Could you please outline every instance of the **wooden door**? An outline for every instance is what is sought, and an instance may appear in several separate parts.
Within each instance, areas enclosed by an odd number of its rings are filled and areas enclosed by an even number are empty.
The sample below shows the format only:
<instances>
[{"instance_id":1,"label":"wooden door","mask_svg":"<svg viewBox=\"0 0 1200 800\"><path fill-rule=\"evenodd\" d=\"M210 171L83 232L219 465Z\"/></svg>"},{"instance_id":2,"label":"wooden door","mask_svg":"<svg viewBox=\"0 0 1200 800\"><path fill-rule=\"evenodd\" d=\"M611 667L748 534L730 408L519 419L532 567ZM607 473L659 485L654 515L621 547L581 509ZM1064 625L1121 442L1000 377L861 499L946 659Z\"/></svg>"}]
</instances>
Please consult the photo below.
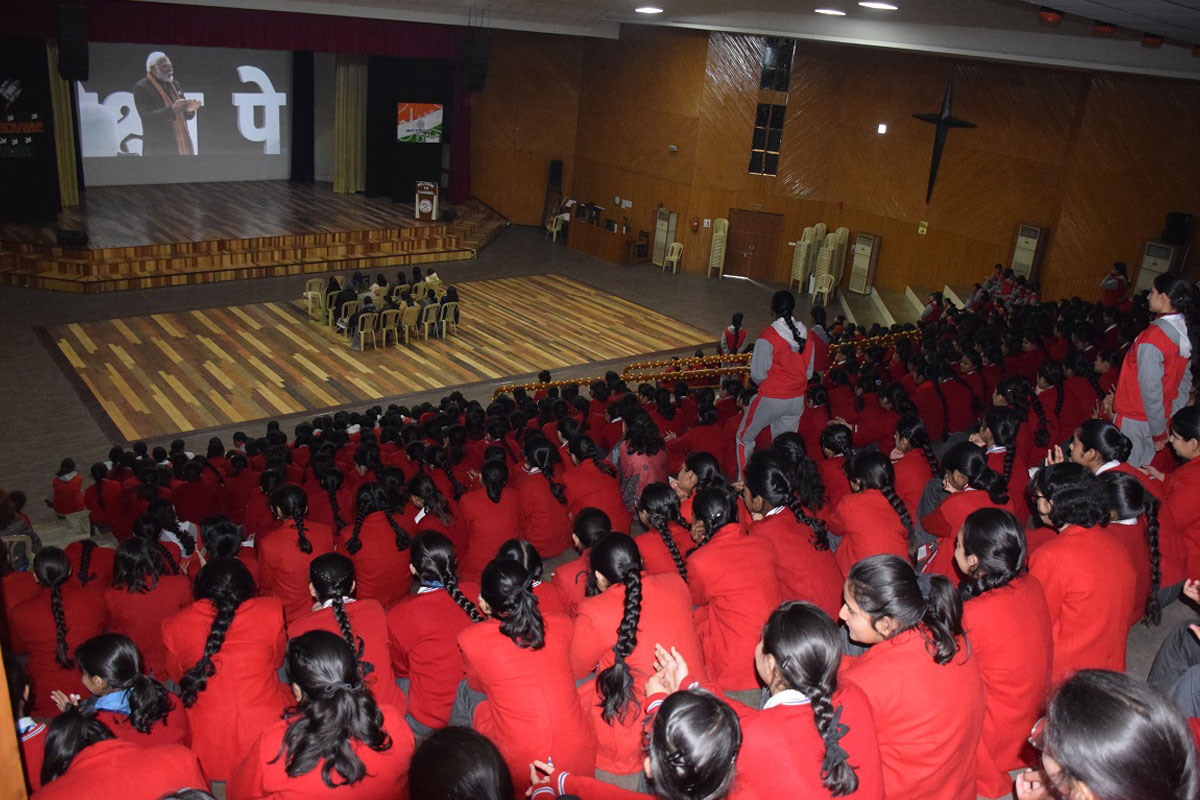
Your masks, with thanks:
<instances>
[{"instance_id":1,"label":"wooden door","mask_svg":"<svg viewBox=\"0 0 1200 800\"><path fill-rule=\"evenodd\" d=\"M775 282L780 239L782 235L783 215L735 209L730 209L726 251L726 274L745 277L766 283Z\"/></svg>"}]
</instances>

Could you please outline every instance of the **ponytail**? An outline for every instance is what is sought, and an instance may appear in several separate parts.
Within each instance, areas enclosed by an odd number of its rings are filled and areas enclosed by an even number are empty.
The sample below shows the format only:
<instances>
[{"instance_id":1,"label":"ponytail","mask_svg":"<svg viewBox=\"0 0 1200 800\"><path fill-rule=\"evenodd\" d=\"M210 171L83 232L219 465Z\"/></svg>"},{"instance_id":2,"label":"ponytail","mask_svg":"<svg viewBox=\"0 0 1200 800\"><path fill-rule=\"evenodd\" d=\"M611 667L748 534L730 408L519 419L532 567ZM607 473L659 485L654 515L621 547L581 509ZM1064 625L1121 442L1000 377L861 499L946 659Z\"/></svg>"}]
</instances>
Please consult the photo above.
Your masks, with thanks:
<instances>
[{"instance_id":1,"label":"ponytail","mask_svg":"<svg viewBox=\"0 0 1200 800\"><path fill-rule=\"evenodd\" d=\"M538 650L543 649L545 642L544 620L538 606L538 601L533 591L533 578L520 563L514 559L501 557L495 559L484 568L481 581L481 596L491 608L492 616L500 622L499 630L521 649Z\"/></svg>"},{"instance_id":2,"label":"ponytail","mask_svg":"<svg viewBox=\"0 0 1200 800\"><path fill-rule=\"evenodd\" d=\"M149 733L156 722L166 722L173 707L170 695L162 684L143 673L143 659L134 642L124 635L108 633L96 636L83 642L76 648L75 657L82 671L100 678L112 689L128 691L129 721L133 728L143 734Z\"/></svg>"},{"instance_id":3,"label":"ponytail","mask_svg":"<svg viewBox=\"0 0 1200 800\"><path fill-rule=\"evenodd\" d=\"M495 504L499 504L501 500L503 491L506 486L509 476L508 467L503 459L486 460L480 470L480 480L486 492L489 501Z\"/></svg>"},{"instance_id":4,"label":"ponytail","mask_svg":"<svg viewBox=\"0 0 1200 800\"><path fill-rule=\"evenodd\" d=\"M848 590L873 623L888 615L899 624L893 635L920 626L931 656L937 664L948 664L959 650L958 636L962 635L962 602L957 591L948 579L939 575L918 576L911 564L892 554L879 554L860 560L851 568L847 578Z\"/></svg>"},{"instance_id":5,"label":"ponytail","mask_svg":"<svg viewBox=\"0 0 1200 800\"><path fill-rule=\"evenodd\" d=\"M962 527L963 551L968 556L975 556L978 560L977 566L959 585L959 597L964 602L990 591L1007 585L1024 571L1027 554L1024 530L1014 515L1006 510L997 508L983 508L969 514Z\"/></svg>"}]
</instances>

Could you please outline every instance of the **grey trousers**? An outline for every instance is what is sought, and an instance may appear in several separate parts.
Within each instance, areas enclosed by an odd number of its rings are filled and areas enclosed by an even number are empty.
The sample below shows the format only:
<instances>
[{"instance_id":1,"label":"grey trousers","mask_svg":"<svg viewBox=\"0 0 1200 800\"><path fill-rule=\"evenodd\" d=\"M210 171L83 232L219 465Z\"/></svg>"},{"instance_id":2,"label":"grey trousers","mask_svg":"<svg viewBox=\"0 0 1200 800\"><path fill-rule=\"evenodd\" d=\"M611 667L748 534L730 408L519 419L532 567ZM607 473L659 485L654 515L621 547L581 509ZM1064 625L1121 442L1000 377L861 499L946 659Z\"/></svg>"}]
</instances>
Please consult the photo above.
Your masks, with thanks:
<instances>
[{"instance_id":1,"label":"grey trousers","mask_svg":"<svg viewBox=\"0 0 1200 800\"><path fill-rule=\"evenodd\" d=\"M755 395L743 418L736 435L736 448L739 480L744 469L746 462L754 450L755 439L762 430L770 426L772 438L784 433L797 431L804 408L804 396L792 398L772 398ZM806 442L806 446L811 449L815 444Z\"/></svg>"},{"instance_id":2,"label":"grey trousers","mask_svg":"<svg viewBox=\"0 0 1200 800\"><path fill-rule=\"evenodd\" d=\"M1191 622L1178 623L1168 635L1155 658L1148 677L1148 682L1166 692L1186 716L1200 716L1200 642L1190 629Z\"/></svg>"},{"instance_id":3,"label":"grey trousers","mask_svg":"<svg viewBox=\"0 0 1200 800\"><path fill-rule=\"evenodd\" d=\"M1139 467L1147 465L1153 460L1155 454L1153 438L1149 424L1143 421L1122 418L1119 428L1121 432L1129 438L1133 445L1128 462L1131 466Z\"/></svg>"}]
</instances>

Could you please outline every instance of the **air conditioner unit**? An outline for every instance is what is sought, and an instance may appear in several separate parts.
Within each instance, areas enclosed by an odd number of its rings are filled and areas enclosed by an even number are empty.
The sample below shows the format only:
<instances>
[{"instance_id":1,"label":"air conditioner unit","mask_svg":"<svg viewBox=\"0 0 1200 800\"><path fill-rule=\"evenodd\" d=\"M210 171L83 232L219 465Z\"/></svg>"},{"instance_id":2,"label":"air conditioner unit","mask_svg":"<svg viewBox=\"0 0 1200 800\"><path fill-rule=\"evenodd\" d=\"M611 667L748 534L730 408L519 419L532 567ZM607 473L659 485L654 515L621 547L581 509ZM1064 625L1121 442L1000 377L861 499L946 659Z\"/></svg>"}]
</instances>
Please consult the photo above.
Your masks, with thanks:
<instances>
[{"instance_id":1,"label":"air conditioner unit","mask_svg":"<svg viewBox=\"0 0 1200 800\"><path fill-rule=\"evenodd\" d=\"M655 232L652 253L652 263L661 268L664 264L667 251L670 244L675 241L675 237L677 221L677 214L661 207L657 210L656 217Z\"/></svg>"},{"instance_id":2,"label":"air conditioner unit","mask_svg":"<svg viewBox=\"0 0 1200 800\"><path fill-rule=\"evenodd\" d=\"M1010 263L1010 267L1016 275L1032 279L1040 264L1048 237L1048 231L1029 224L1021 224L1018 229Z\"/></svg>"},{"instance_id":3,"label":"air conditioner unit","mask_svg":"<svg viewBox=\"0 0 1200 800\"><path fill-rule=\"evenodd\" d=\"M1134 290L1134 294L1150 289L1155 278L1172 270L1180 248L1159 242L1147 242L1144 248Z\"/></svg>"},{"instance_id":4,"label":"air conditioner unit","mask_svg":"<svg viewBox=\"0 0 1200 800\"><path fill-rule=\"evenodd\" d=\"M850 291L861 294L870 294L876 269L881 241L881 237L874 234L859 232L855 236L851 273L848 287Z\"/></svg>"}]
</instances>

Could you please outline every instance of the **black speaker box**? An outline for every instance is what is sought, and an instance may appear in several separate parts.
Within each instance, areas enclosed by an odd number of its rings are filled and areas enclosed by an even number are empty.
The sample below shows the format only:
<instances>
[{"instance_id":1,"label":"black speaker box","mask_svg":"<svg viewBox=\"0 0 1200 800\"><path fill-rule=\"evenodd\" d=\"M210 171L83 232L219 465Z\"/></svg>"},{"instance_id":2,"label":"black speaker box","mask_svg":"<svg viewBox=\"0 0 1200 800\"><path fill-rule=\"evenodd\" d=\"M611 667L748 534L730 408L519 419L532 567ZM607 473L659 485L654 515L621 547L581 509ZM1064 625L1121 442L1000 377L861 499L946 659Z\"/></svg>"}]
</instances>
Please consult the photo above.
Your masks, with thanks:
<instances>
[{"instance_id":1,"label":"black speaker box","mask_svg":"<svg viewBox=\"0 0 1200 800\"><path fill-rule=\"evenodd\" d=\"M488 31L479 29L472 29L468 34L465 57L465 68L467 89L472 92L481 91L484 87L486 80L488 68L488 59L490 43Z\"/></svg>"},{"instance_id":2,"label":"black speaker box","mask_svg":"<svg viewBox=\"0 0 1200 800\"><path fill-rule=\"evenodd\" d=\"M563 167L563 162L560 160L553 160L550 162L549 175L549 182L553 187L557 187L561 186Z\"/></svg>"},{"instance_id":3,"label":"black speaker box","mask_svg":"<svg viewBox=\"0 0 1200 800\"><path fill-rule=\"evenodd\" d=\"M55 8L59 51L59 74L65 81L87 81L89 72L88 27L86 9L76 6L59 5Z\"/></svg>"},{"instance_id":4,"label":"black speaker box","mask_svg":"<svg viewBox=\"0 0 1200 800\"><path fill-rule=\"evenodd\" d=\"M86 248L88 243L88 237L87 232L80 230L55 228L55 232L57 245L64 248Z\"/></svg>"},{"instance_id":5,"label":"black speaker box","mask_svg":"<svg viewBox=\"0 0 1200 800\"><path fill-rule=\"evenodd\" d=\"M1171 212L1166 215L1165 225L1160 238L1163 243L1178 246L1187 245L1195 219L1193 215L1182 212Z\"/></svg>"}]
</instances>

